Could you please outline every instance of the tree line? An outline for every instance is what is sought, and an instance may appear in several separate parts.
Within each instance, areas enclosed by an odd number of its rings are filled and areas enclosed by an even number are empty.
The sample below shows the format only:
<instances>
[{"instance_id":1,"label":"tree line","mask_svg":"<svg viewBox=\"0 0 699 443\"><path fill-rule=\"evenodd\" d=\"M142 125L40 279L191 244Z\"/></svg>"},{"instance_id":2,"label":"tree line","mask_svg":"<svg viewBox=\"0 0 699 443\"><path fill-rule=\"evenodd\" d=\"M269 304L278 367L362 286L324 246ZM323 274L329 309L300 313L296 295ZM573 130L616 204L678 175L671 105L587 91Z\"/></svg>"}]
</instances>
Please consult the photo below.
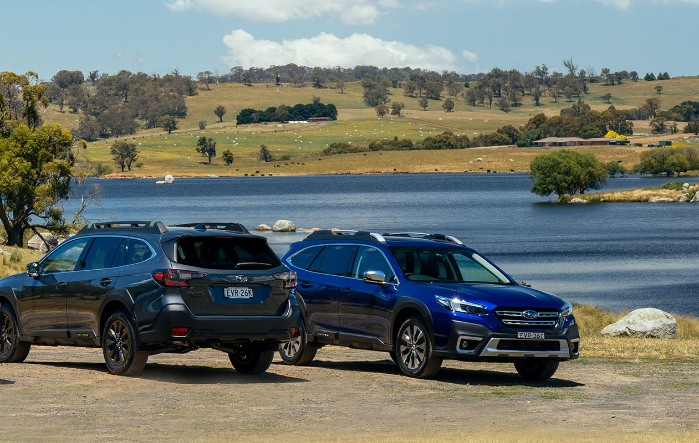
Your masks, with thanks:
<instances>
[{"instance_id":1,"label":"tree line","mask_svg":"<svg viewBox=\"0 0 699 443\"><path fill-rule=\"evenodd\" d=\"M333 104L323 104L318 97L314 97L312 103L308 104L297 104L293 106L289 106L283 104L277 107L269 107L265 110L258 110L251 108L246 108L240 111L236 118L236 123L240 125L246 124L276 122L301 121L305 121L312 117L324 117L333 120L337 120L337 107ZM223 114L219 115L219 108L216 108L215 113L221 119ZM224 114L226 109L223 109Z\"/></svg>"}]
</instances>

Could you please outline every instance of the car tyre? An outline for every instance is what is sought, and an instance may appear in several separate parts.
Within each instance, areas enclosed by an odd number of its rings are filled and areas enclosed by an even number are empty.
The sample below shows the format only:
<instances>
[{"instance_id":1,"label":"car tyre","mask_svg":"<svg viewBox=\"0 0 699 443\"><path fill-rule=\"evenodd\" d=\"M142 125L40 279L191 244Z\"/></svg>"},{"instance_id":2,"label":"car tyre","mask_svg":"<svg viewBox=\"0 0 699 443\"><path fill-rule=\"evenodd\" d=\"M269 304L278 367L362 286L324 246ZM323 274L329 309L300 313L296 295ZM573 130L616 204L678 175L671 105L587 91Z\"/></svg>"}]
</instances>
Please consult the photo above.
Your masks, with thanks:
<instances>
[{"instance_id":1,"label":"car tyre","mask_svg":"<svg viewBox=\"0 0 699 443\"><path fill-rule=\"evenodd\" d=\"M133 376L141 373L145 367L149 356L147 352L138 350L138 341L135 329L131 320L125 312L121 311L117 311L109 317L104 327L102 338L102 345L103 353L106 365L110 373L117 375Z\"/></svg>"},{"instance_id":2,"label":"car tyre","mask_svg":"<svg viewBox=\"0 0 699 443\"><path fill-rule=\"evenodd\" d=\"M551 378L557 370L559 365L559 360L554 360L542 358L525 358L514 362L514 365L517 371L523 379L530 381L542 381Z\"/></svg>"},{"instance_id":3,"label":"car tyre","mask_svg":"<svg viewBox=\"0 0 699 443\"><path fill-rule=\"evenodd\" d=\"M290 365L297 365L299 366L306 365L312 362L319 348L314 344L307 341L306 329L303 323L300 326L300 332L299 336L288 342L281 343L279 346L279 354L283 362Z\"/></svg>"},{"instance_id":4,"label":"car tyre","mask_svg":"<svg viewBox=\"0 0 699 443\"><path fill-rule=\"evenodd\" d=\"M19 329L17 321L13 311L6 303L0 307L0 363L20 363L24 361L28 355L32 344L28 342L23 342L19 340Z\"/></svg>"},{"instance_id":5,"label":"car tyre","mask_svg":"<svg viewBox=\"0 0 699 443\"><path fill-rule=\"evenodd\" d=\"M411 316L401 325L398 331L395 342L395 354L397 358L397 363L402 373L408 376L418 378L429 378L435 376L440 369L443 359L432 355L433 345L429 332L422 319L416 316Z\"/></svg>"},{"instance_id":6,"label":"car tyre","mask_svg":"<svg viewBox=\"0 0 699 443\"><path fill-rule=\"evenodd\" d=\"M255 350L247 348L236 352L228 353L230 361L237 372L244 374L256 375L265 372L270 366L274 357L274 350Z\"/></svg>"}]
</instances>

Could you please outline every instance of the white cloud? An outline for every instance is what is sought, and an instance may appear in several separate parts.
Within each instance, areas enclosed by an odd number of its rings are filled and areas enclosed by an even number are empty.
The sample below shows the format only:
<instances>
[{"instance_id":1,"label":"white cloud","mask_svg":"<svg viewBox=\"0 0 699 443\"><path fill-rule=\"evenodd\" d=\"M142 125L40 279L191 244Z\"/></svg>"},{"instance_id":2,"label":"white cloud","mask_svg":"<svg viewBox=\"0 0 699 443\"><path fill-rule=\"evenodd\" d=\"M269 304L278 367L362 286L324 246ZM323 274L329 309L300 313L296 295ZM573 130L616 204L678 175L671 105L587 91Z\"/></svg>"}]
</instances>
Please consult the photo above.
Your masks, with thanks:
<instances>
[{"instance_id":1,"label":"white cloud","mask_svg":"<svg viewBox=\"0 0 699 443\"><path fill-rule=\"evenodd\" d=\"M234 16L260 22L283 22L295 20L314 18L327 18L339 20L348 24L374 24L380 15L379 6L394 8L399 6L398 0L264 0L260 1L238 0L171 0L167 5L172 11L181 11L193 9L207 11L222 16Z\"/></svg>"},{"instance_id":2,"label":"white cloud","mask_svg":"<svg viewBox=\"0 0 699 443\"><path fill-rule=\"evenodd\" d=\"M314 37L291 40L276 41L257 39L245 30L235 30L223 37L223 42L229 49L229 54L221 58L230 66L263 67L293 63L304 66L335 67L353 67L357 65L371 65L383 67L408 67L436 70L458 70L462 68L456 55L451 51L443 47L430 45L420 46L394 41L387 41L365 34L353 34L345 38L340 38L332 34L322 33ZM477 55L465 50L462 55L470 62L477 60Z\"/></svg>"},{"instance_id":3,"label":"white cloud","mask_svg":"<svg viewBox=\"0 0 699 443\"><path fill-rule=\"evenodd\" d=\"M470 51L466 50L463 50L462 53L463 57L469 61L469 62L474 63L478 61L478 56L474 53Z\"/></svg>"},{"instance_id":4,"label":"white cloud","mask_svg":"<svg viewBox=\"0 0 699 443\"><path fill-rule=\"evenodd\" d=\"M624 9L624 10L628 9L632 2L631 0L597 0L597 1L606 5L608 5L616 7L620 9Z\"/></svg>"}]
</instances>

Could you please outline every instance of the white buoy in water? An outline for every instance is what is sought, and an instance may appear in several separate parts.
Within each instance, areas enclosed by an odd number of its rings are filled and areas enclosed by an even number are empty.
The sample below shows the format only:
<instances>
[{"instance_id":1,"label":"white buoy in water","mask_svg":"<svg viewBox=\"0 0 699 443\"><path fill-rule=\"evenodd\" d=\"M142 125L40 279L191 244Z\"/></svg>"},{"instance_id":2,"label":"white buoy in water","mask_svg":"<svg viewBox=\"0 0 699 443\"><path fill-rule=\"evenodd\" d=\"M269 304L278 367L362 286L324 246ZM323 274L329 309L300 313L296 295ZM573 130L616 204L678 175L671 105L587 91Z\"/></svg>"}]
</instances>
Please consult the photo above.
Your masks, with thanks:
<instances>
[{"instance_id":1,"label":"white buoy in water","mask_svg":"<svg viewBox=\"0 0 699 443\"><path fill-rule=\"evenodd\" d=\"M173 184L174 182L174 177L171 175L166 175L164 180L162 180L156 181L156 184Z\"/></svg>"}]
</instances>

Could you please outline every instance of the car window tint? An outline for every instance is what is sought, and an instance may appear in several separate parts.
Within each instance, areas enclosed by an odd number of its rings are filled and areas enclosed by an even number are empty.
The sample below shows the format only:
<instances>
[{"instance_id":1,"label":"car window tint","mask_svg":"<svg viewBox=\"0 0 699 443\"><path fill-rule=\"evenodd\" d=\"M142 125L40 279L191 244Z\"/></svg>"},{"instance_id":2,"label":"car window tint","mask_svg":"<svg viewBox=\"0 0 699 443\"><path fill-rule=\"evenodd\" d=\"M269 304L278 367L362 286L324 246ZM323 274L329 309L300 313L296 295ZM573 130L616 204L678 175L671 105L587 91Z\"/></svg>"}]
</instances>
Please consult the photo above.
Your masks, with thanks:
<instances>
[{"instance_id":1,"label":"car window tint","mask_svg":"<svg viewBox=\"0 0 699 443\"><path fill-rule=\"evenodd\" d=\"M127 264L133 264L141 262L146 260L151 257L153 253L148 245L144 241L137 239L129 239L127 250Z\"/></svg>"},{"instance_id":2,"label":"car window tint","mask_svg":"<svg viewBox=\"0 0 699 443\"><path fill-rule=\"evenodd\" d=\"M299 252L290 259L290 262L295 266L302 269L309 269L314 260L322 249L322 246L318 246L305 249Z\"/></svg>"},{"instance_id":3,"label":"car window tint","mask_svg":"<svg viewBox=\"0 0 699 443\"><path fill-rule=\"evenodd\" d=\"M90 239L88 238L83 238L76 240L67 242L61 245L42 262L42 274L50 273L74 271L86 245Z\"/></svg>"},{"instance_id":4,"label":"car window tint","mask_svg":"<svg viewBox=\"0 0 699 443\"><path fill-rule=\"evenodd\" d=\"M122 239L117 237L97 237L91 244L83 262L82 268L83 270L94 269L102 269L109 268L111 265Z\"/></svg>"},{"instance_id":5,"label":"car window tint","mask_svg":"<svg viewBox=\"0 0 699 443\"><path fill-rule=\"evenodd\" d=\"M118 267L126 265L126 259L127 251L128 239L124 238L120 242L118 246L114 257L111 264L111 267Z\"/></svg>"},{"instance_id":6,"label":"car window tint","mask_svg":"<svg viewBox=\"0 0 699 443\"><path fill-rule=\"evenodd\" d=\"M240 237L184 237L179 240L176 249L176 262L188 265L213 269L266 269L280 265L279 259L269 247L266 241L260 238Z\"/></svg>"},{"instance_id":7,"label":"car window tint","mask_svg":"<svg viewBox=\"0 0 699 443\"><path fill-rule=\"evenodd\" d=\"M380 271L384 273L388 282L395 276L393 270L386 260L381 251L372 247L361 246L358 251L355 260L352 273L352 277L358 278L362 278L367 271Z\"/></svg>"},{"instance_id":8,"label":"car window tint","mask_svg":"<svg viewBox=\"0 0 699 443\"><path fill-rule=\"evenodd\" d=\"M317 261L320 261L317 266L318 272L338 276L347 276L349 272L351 264L354 258L358 246L342 245L327 245L324 250L322 256L319 256ZM314 262L312 267L316 267L316 263Z\"/></svg>"}]
</instances>

